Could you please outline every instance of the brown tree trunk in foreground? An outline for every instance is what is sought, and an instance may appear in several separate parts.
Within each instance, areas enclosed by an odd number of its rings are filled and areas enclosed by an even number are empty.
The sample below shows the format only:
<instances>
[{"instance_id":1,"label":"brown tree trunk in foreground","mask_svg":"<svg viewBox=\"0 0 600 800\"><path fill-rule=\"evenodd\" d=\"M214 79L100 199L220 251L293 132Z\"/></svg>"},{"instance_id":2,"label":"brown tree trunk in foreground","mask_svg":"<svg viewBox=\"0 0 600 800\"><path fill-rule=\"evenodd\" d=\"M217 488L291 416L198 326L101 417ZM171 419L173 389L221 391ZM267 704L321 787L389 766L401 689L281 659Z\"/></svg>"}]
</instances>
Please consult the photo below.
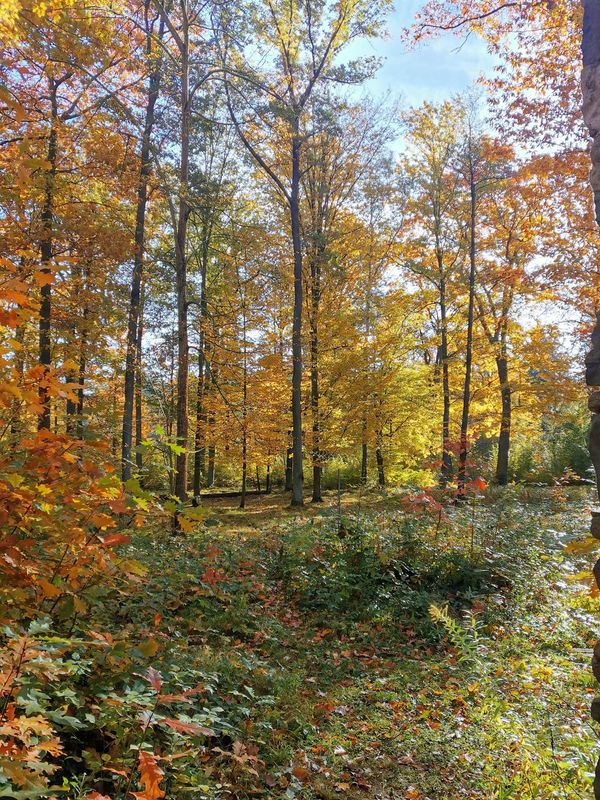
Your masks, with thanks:
<instances>
[{"instance_id":1,"label":"brown tree trunk in foreground","mask_svg":"<svg viewBox=\"0 0 600 800\"><path fill-rule=\"evenodd\" d=\"M583 61L582 86L584 120L593 139L591 155L593 167L590 176L594 197L596 220L600 225L600 0L584 0L583 37L582 41ZM592 412L592 421L589 439L589 447L596 474L598 492L600 497L600 310L596 307L596 323L592 338L592 348L586 357L586 383L592 391L589 396L589 407ZM592 661L592 670L596 679L600 681L600 641L595 646ZM591 535L600 540L600 510L594 510L592 514ZM596 767L594 786L594 798L600 800L600 760ZM591 715L596 722L600 722L600 698L592 700ZM594 566L596 581L600 588L600 560Z\"/></svg>"}]
</instances>

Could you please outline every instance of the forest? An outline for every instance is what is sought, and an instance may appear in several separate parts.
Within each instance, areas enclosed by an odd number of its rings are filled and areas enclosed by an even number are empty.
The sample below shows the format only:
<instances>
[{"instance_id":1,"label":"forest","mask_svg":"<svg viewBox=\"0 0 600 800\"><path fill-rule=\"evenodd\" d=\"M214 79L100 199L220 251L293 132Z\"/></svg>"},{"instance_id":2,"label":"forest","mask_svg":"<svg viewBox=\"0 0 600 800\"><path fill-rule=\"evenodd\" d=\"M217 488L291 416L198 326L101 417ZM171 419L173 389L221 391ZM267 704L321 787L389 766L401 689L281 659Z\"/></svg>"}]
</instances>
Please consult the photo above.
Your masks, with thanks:
<instances>
[{"instance_id":1,"label":"forest","mask_svg":"<svg viewBox=\"0 0 600 800\"><path fill-rule=\"evenodd\" d=\"M0 798L66 800L368 800L600 800L599 698L600 515L600 1L571 0L0 0ZM427 91L401 59L389 92L379 77L390 52L417 59ZM453 72L477 52L482 65L457 89Z\"/></svg>"}]
</instances>

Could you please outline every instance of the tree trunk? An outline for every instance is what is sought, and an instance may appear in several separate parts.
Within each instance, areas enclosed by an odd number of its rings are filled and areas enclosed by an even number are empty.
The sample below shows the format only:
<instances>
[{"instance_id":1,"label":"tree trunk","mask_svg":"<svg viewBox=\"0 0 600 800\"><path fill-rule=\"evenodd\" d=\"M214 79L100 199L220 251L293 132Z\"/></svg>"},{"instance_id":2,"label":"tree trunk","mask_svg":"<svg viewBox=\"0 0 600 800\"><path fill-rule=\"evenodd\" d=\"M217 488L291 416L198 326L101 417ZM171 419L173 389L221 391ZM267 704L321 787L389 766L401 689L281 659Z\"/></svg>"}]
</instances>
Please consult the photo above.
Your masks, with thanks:
<instances>
[{"instance_id":1,"label":"tree trunk","mask_svg":"<svg viewBox=\"0 0 600 800\"><path fill-rule=\"evenodd\" d=\"M205 231L202 251L201 274L200 321L198 352L198 381L196 401L196 421L194 455L193 495L193 504L196 506L200 504L200 498L201 480L206 468L206 448L204 442L206 435L205 429L207 418L206 411L204 407L205 383L205 338L204 327L207 309L206 285L208 262L208 239Z\"/></svg>"},{"instance_id":2,"label":"tree trunk","mask_svg":"<svg viewBox=\"0 0 600 800\"><path fill-rule=\"evenodd\" d=\"M142 386L143 370L143 343L144 321L145 291L143 282L141 287L140 308L137 333L136 348L135 383L134 391L135 399L135 440L136 448L135 455L136 468L139 474L143 468L142 442L143 438L142 426L143 420L143 390Z\"/></svg>"},{"instance_id":3,"label":"tree trunk","mask_svg":"<svg viewBox=\"0 0 600 800\"><path fill-rule=\"evenodd\" d=\"M300 138L298 132L298 118L294 122L294 132L292 138L292 173L290 199L290 213L294 263L294 291L292 349L292 496L291 504L298 506L303 505L303 486L304 482L303 469L302 402L301 392L302 388L302 309L303 297L302 254L299 193L301 172L300 167Z\"/></svg>"},{"instance_id":4,"label":"tree trunk","mask_svg":"<svg viewBox=\"0 0 600 800\"><path fill-rule=\"evenodd\" d=\"M367 432L367 422L366 417L363 417L362 424L362 434L361 457L361 484L366 485L368 478L368 455Z\"/></svg>"},{"instance_id":5,"label":"tree trunk","mask_svg":"<svg viewBox=\"0 0 600 800\"><path fill-rule=\"evenodd\" d=\"M137 194L136 217L134 239L134 262L130 290L124 382L124 400L122 429L121 472L122 480L126 481L131 477L132 465L131 451L133 431L133 416L136 373L136 362L141 348L137 340L139 311L143 273L145 242L145 225L149 177L151 173L151 138L154 124L155 108L159 93L162 63L159 57L154 69L149 76L144 128L142 136ZM153 35L146 18L147 33L146 40L146 54L151 57L153 49ZM165 23L161 20L158 32L159 50Z\"/></svg>"},{"instance_id":6,"label":"tree trunk","mask_svg":"<svg viewBox=\"0 0 600 800\"><path fill-rule=\"evenodd\" d=\"M385 487L386 483L384 467L384 463L382 446L383 436L381 431L377 431L376 436L376 452L375 450L378 475L378 485L381 487Z\"/></svg>"},{"instance_id":7,"label":"tree trunk","mask_svg":"<svg viewBox=\"0 0 600 800\"><path fill-rule=\"evenodd\" d=\"M600 225L600 135L597 122L600 111L600 2L596 0L584 0L583 37L582 41L583 59L582 83L584 120L594 140L591 151L593 168L590 174L594 198L596 220ZM592 348L586 357L586 383L589 388L597 389L600 385L600 311L597 306L594 310L596 317L595 326L592 336ZM600 497L600 414L597 413L599 397L596 390L589 398L590 409L594 411L589 437L589 447L596 473L598 493ZM596 511L592 516L591 533L596 538L600 538L600 512ZM600 800L600 761L598 761L595 772L594 789L595 800ZM592 670L597 678L600 674L600 666L598 656L599 645L597 642L592 660ZM600 719L600 699L593 699L591 709L593 718L597 723ZM600 575L600 560L594 567L594 576ZM597 577L596 583L600 586L600 581Z\"/></svg>"},{"instance_id":8,"label":"tree trunk","mask_svg":"<svg viewBox=\"0 0 600 800\"><path fill-rule=\"evenodd\" d=\"M51 367L51 331L52 297L51 285L52 275L51 263L53 256L53 223L58 140L58 108L57 91L60 84L55 78L48 77L51 108L51 124L48 142L47 159L49 166L46 172L44 202L41 214L41 240L40 244L41 272L44 279L40 292L39 329L39 364L44 368L45 378ZM38 422L38 429L50 430L50 395L43 379L38 391L42 410Z\"/></svg>"},{"instance_id":9,"label":"tree trunk","mask_svg":"<svg viewBox=\"0 0 600 800\"><path fill-rule=\"evenodd\" d=\"M270 494L271 492L271 465L267 464L266 476L265 493L266 494Z\"/></svg>"},{"instance_id":10,"label":"tree trunk","mask_svg":"<svg viewBox=\"0 0 600 800\"><path fill-rule=\"evenodd\" d=\"M501 395L502 407L502 412L498 447L498 451L496 471L496 484L503 486L508 483L509 453L510 449L511 419L511 390L508 375L508 362L506 354L506 345L504 341L501 351L496 360Z\"/></svg>"},{"instance_id":11,"label":"tree trunk","mask_svg":"<svg viewBox=\"0 0 600 800\"><path fill-rule=\"evenodd\" d=\"M442 461L440 473L440 486L445 487L452 476L452 455L450 437L450 397L448 351L447 320L446 291L446 281L443 277L440 281L440 295L439 300L441 324L441 333L440 356L442 372L443 413L442 422Z\"/></svg>"},{"instance_id":12,"label":"tree trunk","mask_svg":"<svg viewBox=\"0 0 600 800\"><path fill-rule=\"evenodd\" d=\"M84 410L85 390L86 375L88 355L88 348L89 334L88 327L90 307L89 304L89 296L86 295L83 305L79 338L78 388L77 391L77 402L75 411L76 425L76 434L79 439L83 441L85 428L83 414ZM89 292L90 272L89 264L84 271L84 280L83 289L84 293Z\"/></svg>"},{"instance_id":13,"label":"tree trunk","mask_svg":"<svg viewBox=\"0 0 600 800\"><path fill-rule=\"evenodd\" d=\"M241 509L245 508L247 485L247 438L246 433L244 430L242 440L242 482L240 504Z\"/></svg>"},{"instance_id":14,"label":"tree trunk","mask_svg":"<svg viewBox=\"0 0 600 800\"><path fill-rule=\"evenodd\" d=\"M177 334L178 354L177 377L176 438L180 451L176 455L175 493L180 502L184 503L187 499L188 427L188 383L189 349L187 322L188 314L187 291L187 227L189 212L188 198L189 162L190 96L189 87L189 28L184 8L184 23L181 35L181 75L180 102L181 124L180 133L181 147L179 177L179 194L175 254L177 309ZM186 0L182 0L183 8Z\"/></svg>"},{"instance_id":15,"label":"tree trunk","mask_svg":"<svg viewBox=\"0 0 600 800\"><path fill-rule=\"evenodd\" d=\"M319 355L318 319L320 301L321 259L320 247L312 257L311 270L311 303L310 326L311 390L312 433L313 435L312 450L313 474L312 502L322 502L321 488L322 466L320 443L320 428L319 366L318 361Z\"/></svg>"},{"instance_id":16,"label":"tree trunk","mask_svg":"<svg viewBox=\"0 0 600 800\"><path fill-rule=\"evenodd\" d=\"M470 238L469 257L470 261L469 274L469 296L467 326L467 336L465 360L465 374L463 390L463 403L460 433L460 448L458 472L458 488L459 494L464 494L466 479L466 468L468 452L468 431L470 404L470 393L472 366L475 281L476 243L476 208L477 196L472 152L469 163L470 215Z\"/></svg>"}]
</instances>

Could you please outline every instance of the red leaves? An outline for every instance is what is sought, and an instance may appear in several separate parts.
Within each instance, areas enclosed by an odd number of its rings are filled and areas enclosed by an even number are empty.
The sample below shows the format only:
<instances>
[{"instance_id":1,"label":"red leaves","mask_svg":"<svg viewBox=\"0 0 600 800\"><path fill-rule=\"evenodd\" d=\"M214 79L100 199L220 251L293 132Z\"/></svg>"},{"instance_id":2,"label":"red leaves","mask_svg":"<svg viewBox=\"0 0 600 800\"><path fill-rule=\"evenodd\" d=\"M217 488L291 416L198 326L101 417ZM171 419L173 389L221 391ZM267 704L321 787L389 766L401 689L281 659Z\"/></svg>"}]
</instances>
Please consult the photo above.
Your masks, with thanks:
<instances>
[{"instance_id":1,"label":"red leaves","mask_svg":"<svg viewBox=\"0 0 600 800\"><path fill-rule=\"evenodd\" d=\"M475 491L484 491L487 487L487 483L480 475L473 479L473 480L466 484L467 488L473 489Z\"/></svg>"},{"instance_id":2,"label":"red leaves","mask_svg":"<svg viewBox=\"0 0 600 800\"><path fill-rule=\"evenodd\" d=\"M209 736L215 736L215 731L207 727L194 723L187 723L177 719L162 717L158 722L180 733L185 733Z\"/></svg>"}]
</instances>

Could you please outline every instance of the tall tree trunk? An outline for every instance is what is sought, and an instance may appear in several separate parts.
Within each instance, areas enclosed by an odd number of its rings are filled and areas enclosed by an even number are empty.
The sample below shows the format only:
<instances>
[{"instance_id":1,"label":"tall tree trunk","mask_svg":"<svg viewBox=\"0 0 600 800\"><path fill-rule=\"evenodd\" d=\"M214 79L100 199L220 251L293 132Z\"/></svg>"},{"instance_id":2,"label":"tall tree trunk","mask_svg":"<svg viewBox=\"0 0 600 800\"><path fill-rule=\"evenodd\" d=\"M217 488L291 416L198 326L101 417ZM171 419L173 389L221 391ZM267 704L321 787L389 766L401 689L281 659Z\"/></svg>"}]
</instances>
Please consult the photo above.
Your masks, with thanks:
<instances>
[{"instance_id":1,"label":"tall tree trunk","mask_svg":"<svg viewBox=\"0 0 600 800\"><path fill-rule=\"evenodd\" d=\"M135 445L136 443L135 456L136 468L139 474L143 468L143 460L142 445L143 435L142 431L143 415L143 343L144 321L145 291L145 286L142 281L140 301L140 310L138 324L136 346L136 359L134 396L135 402Z\"/></svg>"},{"instance_id":2,"label":"tall tree trunk","mask_svg":"<svg viewBox=\"0 0 600 800\"><path fill-rule=\"evenodd\" d=\"M132 465L131 451L133 432L133 417L136 371L136 359L140 348L137 341L139 311L143 271L145 244L145 225L149 177L151 173L151 140L155 117L155 107L159 93L162 65L162 60L159 58L154 69L149 76L144 128L142 136L137 194L136 217L134 239L134 263L131 281L124 380L124 400L122 430L121 471L122 480L126 481L131 477ZM146 55L153 56L153 37L152 28L148 20L148 2L145 8L147 35L146 40ZM164 23L161 19L158 32L159 51L164 29Z\"/></svg>"},{"instance_id":3,"label":"tall tree trunk","mask_svg":"<svg viewBox=\"0 0 600 800\"><path fill-rule=\"evenodd\" d=\"M24 323L19 323L16 328L14 338L18 345L15 349L15 371L18 381L17 385L22 386L25 372L25 327ZM12 402L10 430L10 445L11 451L17 449L23 430L22 403L18 397L15 397ZM23 258L20 265L23 267Z\"/></svg>"},{"instance_id":4,"label":"tall tree trunk","mask_svg":"<svg viewBox=\"0 0 600 800\"><path fill-rule=\"evenodd\" d=\"M265 494L270 494L271 492L271 465L270 462L267 466L266 471Z\"/></svg>"},{"instance_id":5,"label":"tall tree trunk","mask_svg":"<svg viewBox=\"0 0 600 800\"><path fill-rule=\"evenodd\" d=\"M470 214L469 280L469 295L467 325L467 337L465 359L465 374L463 390L463 403L460 433L460 447L458 471L458 488L459 494L464 494L466 479L466 468L468 452L468 431L470 406L473 339L475 287L476 243L476 210L477 194L474 170L473 157L471 153L469 164Z\"/></svg>"},{"instance_id":6,"label":"tall tree trunk","mask_svg":"<svg viewBox=\"0 0 600 800\"><path fill-rule=\"evenodd\" d=\"M39 329L39 364L43 367L46 376L51 366L51 336L52 292L51 288L52 274L51 264L53 256L53 234L55 183L57 167L58 132L58 106L57 91L61 82L50 76L48 80L51 108L50 130L47 151L47 159L49 166L46 172L44 202L41 214L41 240L40 244L41 272L44 279L40 292ZM42 410L38 420L38 429L50 430L50 396L44 379L38 390L40 403Z\"/></svg>"},{"instance_id":7,"label":"tall tree trunk","mask_svg":"<svg viewBox=\"0 0 600 800\"><path fill-rule=\"evenodd\" d=\"M188 379L189 363L187 283L187 226L189 213L188 196L189 170L190 99L189 84L189 26L187 17L186 0L182 0L183 20L183 28L181 34L181 68L180 109L181 117L180 140L181 147L179 177L179 193L175 253L177 308L177 337L178 349L177 382L176 437L180 450L177 454L176 459L175 494L181 503L187 501L188 427Z\"/></svg>"},{"instance_id":8,"label":"tall tree trunk","mask_svg":"<svg viewBox=\"0 0 600 800\"><path fill-rule=\"evenodd\" d=\"M496 360L501 396L502 410L496 471L496 484L503 486L508 483L509 455L510 447L512 400L508 372L508 364L506 340L506 330L505 325L500 334L501 339L500 350Z\"/></svg>"},{"instance_id":9,"label":"tall tree trunk","mask_svg":"<svg viewBox=\"0 0 600 800\"><path fill-rule=\"evenodd\" d=\"M216 450L214 438L214 432L216 425L216 421L215 410L209 405L207 416L208 465L206 483L207 488L211 488L215 482L215 468ZM214 386L217 378L211 364L207 358L206 367L206 384L207 392L214 390Z\"/></svg>"},{"instance_id":10,"label":"tall tree trunk","mask_svg":"<svg viewBox=\"0 0 600 800\"><path fill-rule=\"evenodd\" d=\"M376 433L376 451L375 449L378 477L378 485L381 487L385 487L386 483L384 467L383 448L382 450L383 436L382 431L378 430Z\"/></svg>"},{"instance_id":11,"label":"tall tree trunk","mask_svg":"<svg viewBox=\"0 0 600 800\"><path fill-rule=\"evenodd\" d=\"M584 120L594 140L591 151L593 169L590 174L594 198L596 220L600 225L600 134L597 121L600 114L600 2L596 0L584 0L583 36L582 40L583 62L582 84ZM592 422L589 436L589 447L596 474L597 491L600 497L600 412L600 393L598 389L600 385L600 310L597 304L594 310L596 318L591 344L592 348L586 357L586 383L589 388L594 390L590 395L588 403L592 413ZM600 643L596 643L592 660L592 670L596 679L600 681ZM591 535L600 540L600 512L595 511L592 516ZM595 772L594 789L595 800L600 800L600 761L598 761ZM600 699L596 698L592 701L591 714L594 721L600 722ZM600 560L593 569L599 588L600 582Z\"/></svg>"},{"instance_id":12,"label":"tall tree trunk","mask_svg":"<svg viewBox=\"0 0 600 800\"><path fill-rule=\"evenodd\" d=\"M242 480L240 504L239 506L241 509L245 508L247 487L247 435L244 429L242 439Z\"/></svg>"},{"instance_id":13,"label":"tall tree trunk","mask_svg":"<svg viewBox=\"0 0 600 800\"><path fill-rule=\"evenodd\" d=\"M70 312L72 319L68 337L69 353L69 361L73 362L73 366L69 370L65 377L65 382L71 387L66 401L65 416L65 429L68 436L76 436L77 426L77 400L72 397L73 388L77 383L77 369L74 363L74 355L75 343L81 335L80 308L83 285L81 264L76 262L71 269L71 278L72 289L70 297L72 305Z\"/></svg>"},{"instance_id":14,"label":"tall tree trunk","mask_svg":"<svg viewBox=\"0 0 600 800\"><path fill-rule=\"evenodd\" d=\"M322 470L322 461L320 441L321 431L320 421L319 370L319 335L318 320L320 300L321 260L322 255L319 246L312 257L311 270L311 302L310 325L311 391L312 431L313 436L312 449L313 480L312 497L312 502L322 502L321 488Z\"/></svg>"},{"instance_id":15,"label":"tall tree trunk","mask_svg":"<svg viewBox=\"0 0 600 800\"><path fill-rule=\"evenodd\" d=\"M89 264L85 267L83 275L84 283L82 287L85 295L82 312L81 321L79 344L78 383L76 413L76 431L78 439L83 440L85 427L83 413L84 415L85 388L88 354L90 303L89 293L91 268Z\"/></svg>"},{"instance_id":16,"label":"tall tree trunk","mask_svg":"<svg viewBox=\"0 0 600 800\"><path fill-rule=\"evenodd\" d=\"M88 336L87 327L89 315L89 307L86 302L83 312L82 319L82 327L80 339L80 348L78 370L78 382L77 397L76 418L77 422L76 426L77 436L82 441L84 437L84 420L83 416L84 410L86 373L87 365L87 354Z\"/></svg>"},{"instance_id":17,"label":"tall tree trunk","mask_svg":"<svg viewBox=\"0 0 600 800\"><path fill-rule=\"evenodd\" d=\"M366 485L368 478L368 455L367 432L367 422L366 417L363 417L362 422L362 433L361 456L361 484Z\"/></svg>"},{"instance_id":18,"label":"tall tree trunk","mask_svg":"<svg viewBox=\"0 0 600 800\"><path fill-rule=\"evenodd\" d=\"M295 127L292 138L292 173L290 199L290 213L294 263L294 294L292 344L292 477L292 505L303 506L303 486L304 482L303 467L302 402L301 392L302 388L302 308L303 298L302 253L299 193L301 173L300 166L300 138L298 132L298 118L294 122Z\"/></svg>"},{"instance_id":19,"label":"tall tree trunk","mask_svg":"<svg viewBox=\"0 0 600 800\"><path fill-rule=\"evenodd\" d=\"M442 372L443 413L442 420L442 461L440 473L440 486L445 487L452 476L452 455L450 437L450 396L448 352L447 308L446 289L446 281L442 276L439 287L440 293L439 299L441 335L440 350L440 356Z\"/></svg>"},{"instance_id":20,"label":"tall tree trunk","mask_svg":"<svg viewBox=\"0 0 600 800\"><path fill-rule=\"evenodd\" d=\"M242 409L242 490L240 502L240 509L245 507L247 484L247 423L248 415L247 411L248 389L248 373L246 344L247 340L245 296L242 302L242 330L243 352L243 376L242 399L243 404Z\"/></svg>"},{"instance_id":21,"label":"tall tree trunk","mask_svg":"<svg viewBox=\"0 0 600 800\"><path fill-rule=\"evenodd\" d=\"M198 351L198 380L196 402L196 419L194 455L193 496L193 503L196 507L200 502L201 481L206 468L206 449L205 445L207 416L204 406L205 387L206 383L205 376L205 333L204 328L207 311L206 285L208 261L208 240L205 232L202 251L201 274L200 323Z\"/></svg>"}]
</instances>

